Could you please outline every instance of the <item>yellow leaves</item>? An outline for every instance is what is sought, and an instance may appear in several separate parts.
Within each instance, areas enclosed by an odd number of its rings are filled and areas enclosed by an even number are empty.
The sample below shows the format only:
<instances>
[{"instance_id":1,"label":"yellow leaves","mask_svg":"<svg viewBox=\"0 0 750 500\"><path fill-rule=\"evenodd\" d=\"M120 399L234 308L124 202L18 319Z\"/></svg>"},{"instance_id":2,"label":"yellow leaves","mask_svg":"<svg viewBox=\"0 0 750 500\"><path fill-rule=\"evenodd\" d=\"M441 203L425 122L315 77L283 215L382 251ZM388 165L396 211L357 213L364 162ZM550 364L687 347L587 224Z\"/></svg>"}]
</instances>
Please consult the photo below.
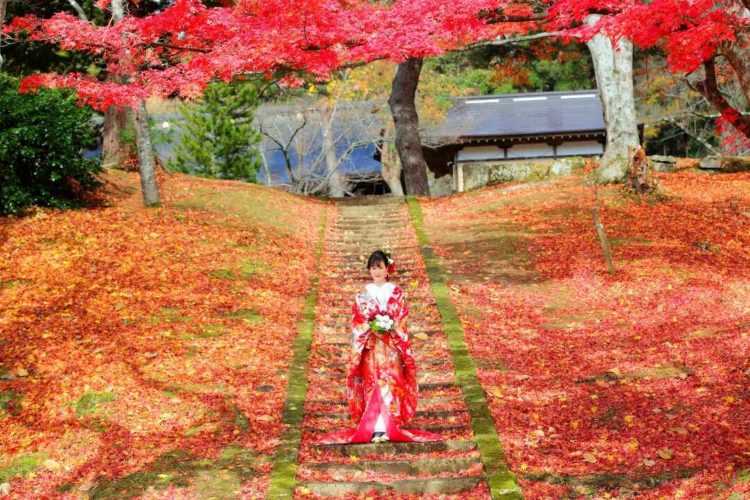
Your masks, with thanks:
<instances>
[{"instance_id":1,"label":"yellow leaves","mask_svg":"<svg viewBox=\"0 0 750 500\"><path fill-rule=\"evenodd\" d=\"M47 469L51 471L57 471L61 469L61 465L56 461L51 459L48 459L44 461L42 465Z\"/></svg>"},{"instance_id":2,"label":"yellow leaves","mask_svg":"<svg viewBox=\"0 0 750 500\"><path fill-rule=\"evenodd\" d=\"M659 457L665 460L669 460L673 457L673 453L672 450L666 448L662 448L656 452Z\"/></svg>"},{"instance_id":3,"label":"yellow leaves","mask_svg":"<svg viewBox=\"0 0 750 500\"><path fill-rule=\"evenodd\" d=\"M598 412L598 407L596 406L591 406L590 410L592 414L594 414Z\"/></svg>"},{"instance_id":4,"label":"yellow leaves","mask_svg":"<svg viewBox=\"0 0 750 500\"><path fill-rule=\"evenodd\" d=\"M580 420L576 419L570 423L570 427L575 430L579 428L580 424Z\"/></svg>"},{"instance_id":5,"label":"yellow leaves","mask_svg":"<svg viewBox=\"0 0 750 500\"><path fill-rule=\"evenodd\" d=\"M628 425L633 425L635 418L633 415L625 415L623 418L624 422Z\"/></svg>"},{"instance_id":6,"label":"yellow leaves","mask_svg":"<svg viewBox=\"0 0 750 500\"><path fill-rule=\"evenodd\" d=\"M269 415L261 415L254 418L257 420L263 422L272 422L275 420L273 416Z\"/></svg>"},{"instance_id":7,"label":"yellow leaves","mask_svg":"<svg viewBox=\"0 0 750 500\"><path fill-rule=\"evenodd\" d=\"M497 386L492 386L487 389L488 393L492 396L500 399L504 398L504 393L502 388Z\"/></svg>"},{"instance_id":8,"label":"yellow leaves","mask_svg":"<svg viewBox=\"0 0 750 500\"><path fill-rule=\"evenodd\" d=\"M736 402L736 398L735 397L730 395L731 396L726 396L724 399L726 403L730 405L735 403Z\"/></svg>"},{"instance_id":9,"label":"yellow leaves","mask_svg":"<svg viewBox=\"0 0 750 500\"><path fill-rule=\"evenodd\" d=\"M597 458L591 453L585 453L583 456L583 460L589 463L597 463Z\"/></svg>"},{"instance_id":10,"label":"yellow leaves","mask_svg":"<svg viewBox=\"0 0 750 500\"><path fill-rule=\"evenodd\" d=\"M627 452L636 452L639 448L639 442L635 439L633 439L627 443L623 446L623 450Z\"/></svg>"},{"instance_id":11,"label":"yellow leaves","mask_svg":"<svg viewBox=\"0 0 750 500\"><path fill-rule=\"evenodd\" d=\"M297 491L303 496L309 496L313 493L306 487L302 486L300 487L299 487Z\"/></svg>"},{"instance_id":12,"label":"yellow leaves","mask_svg":"<svg viewBox=\"0 0 750 500\"><path fill-rule=\"evenodd\" d=\"M419 332L421 333L414 334L412 337L412 338L420 341L424 341L428 340L429 336L425 333L423 332Z\"/></svg>"}]
</instances>

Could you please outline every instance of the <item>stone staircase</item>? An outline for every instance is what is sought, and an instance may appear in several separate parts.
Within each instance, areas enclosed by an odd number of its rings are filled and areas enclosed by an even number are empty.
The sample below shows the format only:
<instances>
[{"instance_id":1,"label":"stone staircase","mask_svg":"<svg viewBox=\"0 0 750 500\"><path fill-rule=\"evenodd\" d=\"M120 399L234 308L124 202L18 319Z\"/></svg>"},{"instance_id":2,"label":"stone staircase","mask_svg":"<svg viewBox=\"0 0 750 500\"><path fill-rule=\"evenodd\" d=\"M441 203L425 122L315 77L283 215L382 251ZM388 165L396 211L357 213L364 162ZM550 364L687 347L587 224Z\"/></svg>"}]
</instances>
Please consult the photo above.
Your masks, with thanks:
<instances>
[{"instance_id":1,"label":"stone staircase","mask_svg":"<svg viewBox=\"0 0 750 500\"><path fill-rule=\"evenodd\" d=\"M299 452L296 497L315 496L375 496L382 494L392 498L402 496L446 498L459 494L464 498L490 498L483 467L471 427L470 416L455 378L451 351L443 331L407 206L402 199L380 197L338 202L328 226L323 257L315 327L308 367L308 386ZM391 251L399 271L394 281L406 290L410 311L410 331L417 364L420 395L417 416L407 427L429 430L441 434L446 441L430 443L387 443L348 445L315 445L315 437L325 433L352 427L346 404L345 377L350 335L349 326L353 296L370 280L365 267L367 256L376 249Z\"/></svg>"}]
</instances>

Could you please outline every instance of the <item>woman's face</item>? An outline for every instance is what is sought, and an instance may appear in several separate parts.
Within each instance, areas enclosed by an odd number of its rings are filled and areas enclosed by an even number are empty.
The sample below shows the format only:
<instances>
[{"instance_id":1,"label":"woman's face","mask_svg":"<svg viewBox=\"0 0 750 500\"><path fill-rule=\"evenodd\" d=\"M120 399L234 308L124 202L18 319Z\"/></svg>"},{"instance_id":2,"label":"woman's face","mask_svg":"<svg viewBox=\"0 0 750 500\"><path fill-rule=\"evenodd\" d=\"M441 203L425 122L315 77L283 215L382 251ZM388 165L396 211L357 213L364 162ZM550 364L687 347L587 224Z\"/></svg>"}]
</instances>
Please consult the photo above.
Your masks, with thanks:
<instances>
[{"instance_id":1,"label":"woman's face","mask_svg":"<svg viewBox=\"0 0 750 500\"><path fill-rule=\"evenodd\" d=\"M385 281L387 274L387 270L385 265L381 262L375 262L369 269L372 279L377 282Z\"/></svg>"}]
</instances>

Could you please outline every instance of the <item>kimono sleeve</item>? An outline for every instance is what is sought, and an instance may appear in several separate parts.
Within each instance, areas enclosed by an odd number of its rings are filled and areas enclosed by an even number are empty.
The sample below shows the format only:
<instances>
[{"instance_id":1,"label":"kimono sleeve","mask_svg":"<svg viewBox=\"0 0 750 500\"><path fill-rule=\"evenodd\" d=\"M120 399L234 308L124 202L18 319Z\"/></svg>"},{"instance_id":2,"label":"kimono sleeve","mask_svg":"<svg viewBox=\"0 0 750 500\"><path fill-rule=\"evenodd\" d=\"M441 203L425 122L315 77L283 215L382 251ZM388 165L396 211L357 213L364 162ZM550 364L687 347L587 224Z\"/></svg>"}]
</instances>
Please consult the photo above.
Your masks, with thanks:
<instances>
[{"instance_id":1,"label":"kimono sleeve","mask_svg":"<svg viewBox=\"0 0 750 500\"><path fill-rule=\"evenodd\" d=\"M369 330L370 326L367 318L360 305L360 303L356 298L352 306L352 313L351 328L353 339L355 342L365 334Z\"/></svg>"},{"instance_id":2,"label":"kimono sleeve","mask_svg":"<svg viewBox=\"0 0 750 500\"><path fill-rule=\"evenodd\" d=\"M399 289L400 291L397 302L398 306L398 312L395 318L397 322L408 316L409 312L409 308L408 303L406 299L406 293L403 289Z\"/></svg>"},{"instance_id":3,"label":"kimono sleeve","mask_svg":"<svg viewBox=\"0 0 750 500\"><path fill-rule=\"evenodd\" d=\"M352 305L352 329L357 329L361 327L365 322L366 324L366 319L362 313L359 306L358 302L355 300Z\"/></svg>"}]
</instances>

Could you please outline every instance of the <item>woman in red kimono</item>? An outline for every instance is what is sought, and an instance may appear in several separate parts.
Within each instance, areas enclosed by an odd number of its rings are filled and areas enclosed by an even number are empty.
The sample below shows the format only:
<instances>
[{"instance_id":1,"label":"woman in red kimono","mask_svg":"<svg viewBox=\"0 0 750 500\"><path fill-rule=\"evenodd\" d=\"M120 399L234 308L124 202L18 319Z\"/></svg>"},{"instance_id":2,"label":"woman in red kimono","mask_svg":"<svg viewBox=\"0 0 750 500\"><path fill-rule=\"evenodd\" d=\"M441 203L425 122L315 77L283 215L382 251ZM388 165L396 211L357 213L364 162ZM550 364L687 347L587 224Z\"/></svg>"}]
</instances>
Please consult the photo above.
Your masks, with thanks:
<instances>
[{"instance_id":1,"label":"woman in red kimono","mask_svg":"<svg viewBox=\"0 0 750 500\"><path fill-rule=\"evenodd\" d=\"M321 438L323 443L354 443L396 441L402 442L442 440L441 436L427 431L402 429L402 425L410 421L416 414L418 390L415 364L407 330L408 307L403 289L388 281L388 274L396 270L390 256L381 251L376 251L368 258L367 267L373 280L356 297L352 309L352 338L347 377L347 391L350 415L357 427L353 429L331 433Z\"/></svg>"}]
</instances>

